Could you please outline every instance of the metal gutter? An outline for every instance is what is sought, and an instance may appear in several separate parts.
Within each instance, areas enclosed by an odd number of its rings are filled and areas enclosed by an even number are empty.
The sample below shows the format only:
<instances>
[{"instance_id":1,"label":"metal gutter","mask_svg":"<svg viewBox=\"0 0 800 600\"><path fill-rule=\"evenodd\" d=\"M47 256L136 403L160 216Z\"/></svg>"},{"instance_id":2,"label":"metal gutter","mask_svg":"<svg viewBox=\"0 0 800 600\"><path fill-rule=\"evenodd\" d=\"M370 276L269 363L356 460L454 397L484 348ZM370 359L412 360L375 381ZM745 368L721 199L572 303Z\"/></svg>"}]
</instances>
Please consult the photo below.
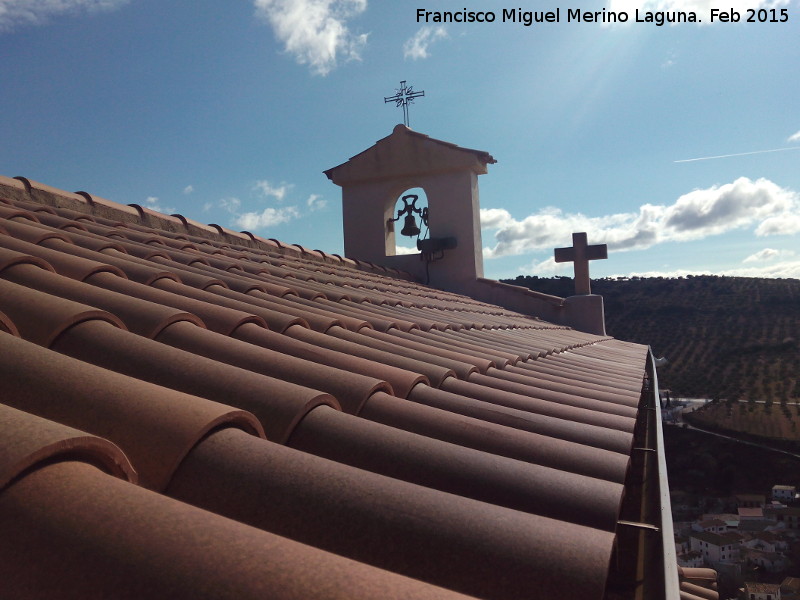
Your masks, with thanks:
<instances>
[{"instance_id":1,"label":"metal gutter","mask_svg":"<svg viewBox=\"0 0 800 600\"><path fill-rule=\"evenodd\" d=\"M680 588L676 550L674 540L674 534L665 453L663 429L658 381L652 349L649 350L647 366L652 383L652 399L656 414L655 425L657 452L658 490L659 494L661 535L664 575L664 598L668 600L678 600L680 596Z\"/></svg>"}]
</instances>

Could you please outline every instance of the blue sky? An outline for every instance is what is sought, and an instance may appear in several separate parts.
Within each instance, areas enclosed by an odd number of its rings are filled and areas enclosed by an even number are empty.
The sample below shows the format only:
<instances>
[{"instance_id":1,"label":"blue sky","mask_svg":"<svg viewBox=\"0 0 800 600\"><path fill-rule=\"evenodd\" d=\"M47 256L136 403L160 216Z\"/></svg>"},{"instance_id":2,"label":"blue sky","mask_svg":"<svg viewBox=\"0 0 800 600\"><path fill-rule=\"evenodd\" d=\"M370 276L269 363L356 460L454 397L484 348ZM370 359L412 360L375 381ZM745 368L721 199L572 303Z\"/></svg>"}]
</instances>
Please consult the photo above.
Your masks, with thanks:
<instances>
[{"instance_id":1,"label":"blue sky","mask_svg":"<svg viewBox=\"0 0 800 600\"><path fill-rule=\"evenodd\" d=\"M592 262L592 276L704 273L800 278L800 1L725 0L559 0L531 3L433 1L423 4L365 0L0 0L0 175L25 177L71 191L83 190L121 203L133 203L332 252L342 252L340 190L322 174L386 136L402 118L401 110L383 101L404 81L426 94L410 107L411 128L436 138L490 152L498 161L480 181L486 276L571 274L571 267L552 263L553 247L570 245L572 231L587 231L590 243L608 243L610 260ZM648 11L694 11L703 22L660 26L650 23L610 24L566 22L568 9L641 13ZM787 23L709 23L710 9L734 7L746 20L747 8L786 11ZM415 10L459 11L494 11L495 23L419 23ZM501 21L502 10L561 10L561 22L531 25Z\"/></svg>"}]
</instances>

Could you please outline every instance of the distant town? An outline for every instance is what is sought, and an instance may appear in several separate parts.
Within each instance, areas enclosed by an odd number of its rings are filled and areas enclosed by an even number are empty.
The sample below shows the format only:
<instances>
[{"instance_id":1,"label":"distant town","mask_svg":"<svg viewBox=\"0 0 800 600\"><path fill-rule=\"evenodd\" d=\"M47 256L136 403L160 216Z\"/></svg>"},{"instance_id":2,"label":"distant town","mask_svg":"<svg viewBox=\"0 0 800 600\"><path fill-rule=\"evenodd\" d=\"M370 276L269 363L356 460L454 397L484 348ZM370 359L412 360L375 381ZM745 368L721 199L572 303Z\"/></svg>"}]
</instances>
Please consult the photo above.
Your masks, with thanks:
<instances>
[{"instance_id":1,"label":"distant town","mask_svg":"<svg viewBox=\"0 0 800 600\"><path fill-rule=\"evenodd\" d=\"M758 494L749 491L722 496L718 494L672 488L671 496L676 552L680 567L709 567L717 572L720 598L743 600L800 600L800 493L796 485L777 480L771 487ZM671 399L668 403L662 397L662 420L668 429L694 429L683 417L711 401L700 399ZM758 446L759 450L775 452L797 457L798 455L754 442L700 430L702 434L722 437L740 444ZM757 484L740 480L738 484L751 491ZM787 479L796 480L798 472L786 473Z\"/></svg>"},{"instance_id":2,"label":"distant town","mask_svg":"<svg viewBox=\"0 0 800 600\"><path fill-rule=\"evenodd\" d=\"M797 561L800 550L800 496L796 486L777 483L765 494L740 494L725 498L716 498L675 490L671 494L676 548L679 565L685 567L709 567L718 572L720 598L740 598L744 600L800 600L800 566Z\"/></svg>"}]
</instances>

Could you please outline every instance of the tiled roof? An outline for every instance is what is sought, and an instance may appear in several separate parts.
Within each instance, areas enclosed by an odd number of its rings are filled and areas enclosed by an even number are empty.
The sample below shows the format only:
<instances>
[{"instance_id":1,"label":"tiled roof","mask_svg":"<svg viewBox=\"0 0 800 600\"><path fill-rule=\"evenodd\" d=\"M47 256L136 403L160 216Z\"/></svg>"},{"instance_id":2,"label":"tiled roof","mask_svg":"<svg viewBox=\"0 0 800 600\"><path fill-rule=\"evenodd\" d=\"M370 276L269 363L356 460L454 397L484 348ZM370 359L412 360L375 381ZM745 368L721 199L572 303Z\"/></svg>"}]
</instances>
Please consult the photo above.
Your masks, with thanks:
<instances>
[{"instance_id":1,"label":"tiled roof","mask_svg":"<svg viewBox=\"0 0 800 600\"><path fill-rule=\"evenodd\" d=\"M744 586L748 593L771 594L777 594L780 589L780 585L776 584L765 583L757 582L745 582Z\"/></svg>"},{"instance_id":2,"label":"tiled roof","mask_svg":"<svg viewBox=\"0 0 800 600\"><path fill-rule=\"evenodd\" d=\"M719 600L719 595L717 589L717 572L708 568L677 567L680 581L680 596L681 600Z\"/></svg>"},{"instance_id":3,"label":"tiled roof","mask_svg":"<svg viewBox=\"0 0 800 600\"><path fill-rule=\"evenodd\" d=\"M0 583L12 597L363 598L441 598L604 597L628 497L636 504L629 472L641 419L649 349L603 336L590 335L416 283L403 274L327 254L114 203L84 193L70 194L25 180L0 180Z\"/></svg>"}]
</instances>

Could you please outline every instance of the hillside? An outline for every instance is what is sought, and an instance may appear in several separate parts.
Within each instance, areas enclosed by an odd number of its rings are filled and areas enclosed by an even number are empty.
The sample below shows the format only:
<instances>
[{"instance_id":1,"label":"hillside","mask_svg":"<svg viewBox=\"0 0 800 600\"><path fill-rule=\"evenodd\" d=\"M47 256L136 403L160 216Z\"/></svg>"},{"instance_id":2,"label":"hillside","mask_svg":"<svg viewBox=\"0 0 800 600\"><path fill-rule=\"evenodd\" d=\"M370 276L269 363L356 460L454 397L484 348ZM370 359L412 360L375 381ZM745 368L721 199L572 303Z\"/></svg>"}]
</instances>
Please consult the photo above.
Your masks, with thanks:
<instances>
[{"instance_id":1,"label":"hillside","mask_svg":"<svg viewBox=\"0 0 800 600\"><path fill-rule=\"evenodd\" d=\"M592 281L592 292L604 296L607 333L621 339L651 345L656 356L666 356L670 363L659 370L660 389L670 389L673 396L796 403L800 398L800 280L701 276L685 278L637 278L601 279ZM520 277L506 282L565 297L574 293L572 278Z\"/></svg>"},{"instance_id":2,"label":"hillside","mask_svg":"<svg viewBox=\"0 0 800 600\"><path fill-rule=\"evenodd\" d=\"M664 430L665 454L671 490L680 490L712 496L726 496L736 493L766 493L775 483L800 486L800 459L763 449L741 444L703 432L668 425Z\"/></svg>"}]
</instances>

